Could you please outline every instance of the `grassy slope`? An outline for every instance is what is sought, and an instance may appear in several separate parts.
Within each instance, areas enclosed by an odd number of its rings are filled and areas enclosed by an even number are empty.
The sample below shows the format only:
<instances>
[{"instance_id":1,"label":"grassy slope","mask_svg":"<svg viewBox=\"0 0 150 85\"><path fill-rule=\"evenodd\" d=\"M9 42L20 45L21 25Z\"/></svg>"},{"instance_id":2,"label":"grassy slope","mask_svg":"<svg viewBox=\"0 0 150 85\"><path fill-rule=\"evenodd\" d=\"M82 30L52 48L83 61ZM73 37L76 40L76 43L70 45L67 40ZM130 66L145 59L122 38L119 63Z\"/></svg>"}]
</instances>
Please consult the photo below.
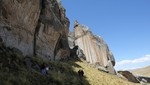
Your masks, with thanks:
<instances>
[{"instance_id":1,"label":"grassy slope","mask_svg":"<svg viewBox=\"0 0 150 85\"><path fill-rule=\"evenodd\" d=\"M97 70L96 68L92 67L88 64L81 62L78 61L74 63L76 63L76 64L82 67L85 73L85 77L87 81L88 80L90 84L91 85L140 85L138 84L132 83L121 79L119 78L115 75L108 74ZM75 70L75 71L79 71L77 70L81 68L73 67Z\"/></svg>"},{"instance_id":2,"label":"grassy slope","mask_svg":"<svg viewBox=\"0 0 150 85\"><path fill-rule=\"evenodd\" d=\"M24 61L26 57L20 54L17 54L16 51L13 51L9 48L4 47L0 47L0 85L137 85L124 80L123 80L114 75L107 74L103 72L97 70L96 68L92 67L89 65L78 60L70 61L49 61L39 57L29 57L27 58L31 60L31 66L28 66ZM37 65L41 65L42 63L46 63L49 65L50 69L47 76L41 74L40 70L35 66ZM77 73L77 71L82 67L85 73L85 77L80 78Z\"/></svg>"},{"instance_id":3,"label":"grassy slope","mask_svg":"<svg viewBox=\"0 0 150 85\"><path fill-rule=\"evenodd\" d=\"M132 70L131 72L136 75L140 75L150 77L150 66L149 66L147 67L146 67L138 69Z\"/></svg>"},{"instance_id":4,"label":"grassy slope","mask_svg":"<svg viewBox=\"0 0 150 85\"><path fill-rule=\"evenodd\" d=\"M73 69L70 64L66 63L66 60L65 62L55 61L49 61L40 57L36 56L37 57L31 56L33 57L24 57L21 53L16 50L11 49L13 48L8 48L3 45L1 46L0 47L0 85L89 85L88 81L83 78L81 80L78 75ZM40 65L44 63L46 63L49 65L50 69L47 75L43 75L42 76L41 71L39 68ZM76 64L72 62L72 65L76 65ZM28 59L28 62L26 62L26 59Z\"/></svg>"}]
</instances>

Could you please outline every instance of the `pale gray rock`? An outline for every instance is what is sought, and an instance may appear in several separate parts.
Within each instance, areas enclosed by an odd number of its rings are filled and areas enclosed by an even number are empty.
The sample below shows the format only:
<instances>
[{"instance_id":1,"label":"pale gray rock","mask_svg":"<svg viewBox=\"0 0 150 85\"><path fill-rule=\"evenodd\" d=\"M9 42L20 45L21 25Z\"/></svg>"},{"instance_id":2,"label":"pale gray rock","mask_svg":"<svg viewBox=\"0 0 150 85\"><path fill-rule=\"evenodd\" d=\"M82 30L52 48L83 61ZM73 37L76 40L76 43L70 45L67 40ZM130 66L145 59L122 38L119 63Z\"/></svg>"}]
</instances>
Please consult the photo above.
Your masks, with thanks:
<instances>
[{"instance_id":1,"label":"pale gray rock","mask_svg":"<svg viewBox=\"0 0 150 85\"><path fill-rule=\"evenodd\" d=\"M108 71L105 67L100 66L96 67L98 68L98 70L108 73L109 73L109 69Z\"/></svg>"},{"instance_id":2,"label":"pale gray rock","mask_svg":"<svg viewBox=\"0 0 150 85\"><path fill-rule=\"evenodd\" d=\"M72 50L73 49L75 45L74 46L75 42L74 44L75 37L74 39L74 32L69 32L68 36L68 40L69 46Z\"/></svg>"},{"instance_id":3,"label":"pale gray rock","mask_svg":"<svg viewBox=\"0 0 150 85\"><path fill-rule=\"evenodd\" d=\"M115 59L112 53L109 49L108 46L104 40L99 36L93 34L87 26L79 24L77 21L75 21L74 26L74 30L75 42L74 40L75 46L79 46L79 47L83 52L84 56L85 54L86 61L90 63L91 64L99 63L99 65L106 68L107 66L107 71L108 69L109 73L114 74L116 74L114 67L115 65Z\"/></svg>"},{"instance_id":4,"label":"pale gray rock","mask_svg":"<svg viewBox=\"0 0 150 85\"><path fill-rule=\"evenodd\" d=\"M108 70L110 74L116 74L116 72L111 61L112 60L108 60L107 69Z\"/></svg>"}]
</instances>

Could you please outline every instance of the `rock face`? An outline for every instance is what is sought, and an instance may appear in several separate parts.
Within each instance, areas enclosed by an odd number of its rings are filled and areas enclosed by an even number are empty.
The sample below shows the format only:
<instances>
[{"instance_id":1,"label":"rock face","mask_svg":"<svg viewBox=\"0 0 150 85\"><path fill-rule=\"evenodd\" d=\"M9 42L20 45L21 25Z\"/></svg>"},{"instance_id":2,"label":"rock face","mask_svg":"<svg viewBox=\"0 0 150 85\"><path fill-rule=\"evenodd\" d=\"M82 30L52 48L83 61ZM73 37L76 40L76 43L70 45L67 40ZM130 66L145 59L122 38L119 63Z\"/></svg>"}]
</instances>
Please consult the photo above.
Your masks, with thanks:
<instances>
[{"instance_id":1,"label":"rock face","mask_svg":"<svg viewBox=\"0 0 150 85\"><path fill-rule=\"evenodd\" d=\"M128 71L118 71L119 75L119 77L120 77L131 82L138 83L139 83L139 82L133 74Z\"/></svg>"},{"instance_id":2,"label":"rock face","mask_svg":"<svg viewBox=\"0 0 150 85\"><path fill-rule=\"evenodd\" d=\"M74 32L69 32L68 37L69 46L72 50L73 49L75 45L74 44L75 37L74 36Z\"/></svg>"},{"instance_id":3,"label":"rock face","mask_svg":"<svg viewBox=\"0 0 150 85\"><path fill-rule=\"evenodd\" d=\"M110 51L107 45L101 37L93 35L93 34L88 28L88 27L81 25L76 21L75 22L74 27L75 45L76 45L83 50L83 52L86 58L86 61L92 64L96 64L100 66L104 67L110 72L108 73L116 74L116 73L113 66L115 65L115 60L113 55Z\"/></svg>"},{"instance_id":4,"label":"rock face","mask_svg":"<svg viewBox=\"0 0 150 85\"><path fill-rule=\"evenodd\" d=\"M46 57L52 59L58 59L67 57L70 55L68 41L69 22L68 18L66 18L65 14L65 10L61 5L59 0L13 0L0 0L0 38L6 46L13 47L14 47L22 51L24 55L37 55Z\"/></svg>"}]
</instances>

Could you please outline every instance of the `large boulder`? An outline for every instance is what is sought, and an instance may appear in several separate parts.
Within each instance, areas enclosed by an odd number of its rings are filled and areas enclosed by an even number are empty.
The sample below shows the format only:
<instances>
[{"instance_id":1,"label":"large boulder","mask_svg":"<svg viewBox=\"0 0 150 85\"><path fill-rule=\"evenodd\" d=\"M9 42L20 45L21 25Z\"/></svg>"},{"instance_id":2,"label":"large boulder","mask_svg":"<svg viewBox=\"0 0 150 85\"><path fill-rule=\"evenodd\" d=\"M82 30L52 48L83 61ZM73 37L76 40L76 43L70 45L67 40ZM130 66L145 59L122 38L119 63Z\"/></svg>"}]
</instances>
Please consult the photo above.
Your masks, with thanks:
<instances>
[{"instance_id":1,"label":"large boulder","mask_svg":"<svg viewBox=\"0 0 150 85\"><path fill-rule=\"evenodd\" d=\"M109 72L109 73L114 74L116 74L116 72L113 66L113 62L112 64L111 60L108 60L107 69Z\"/></svg>"},{"instance_id":2,"label":"large boulder","mask_svg":"<svg viewBox=\"0 0 150 85\"><path fill-rule=\"evenodd\" d=\"M127 71L118 71L118 73L119 77L120 77L127 80L131 82L138 83L140 82L137 80L137 79L131 72Z\"/></svg>"},{"instance_id":3,"label":"large boulder","mask_svg":"<svg viewBox=\"0 0 150 85\"><path fill-rule=\"evenodd\" d=\"M37 55L49 58L50 59L54 59L55 61L56 54L58 58L58 59L67 57L70 55L68 41L69 22L68 18L66 18L65 14L65 10L62 6L60 2L62 2L59 0L0 0L0 37L5 45L10 47L14 47L22 51L24 55ZM60 54L64 53L65 51L65 55L58 56Z\"/></svg>"}]
</instances>

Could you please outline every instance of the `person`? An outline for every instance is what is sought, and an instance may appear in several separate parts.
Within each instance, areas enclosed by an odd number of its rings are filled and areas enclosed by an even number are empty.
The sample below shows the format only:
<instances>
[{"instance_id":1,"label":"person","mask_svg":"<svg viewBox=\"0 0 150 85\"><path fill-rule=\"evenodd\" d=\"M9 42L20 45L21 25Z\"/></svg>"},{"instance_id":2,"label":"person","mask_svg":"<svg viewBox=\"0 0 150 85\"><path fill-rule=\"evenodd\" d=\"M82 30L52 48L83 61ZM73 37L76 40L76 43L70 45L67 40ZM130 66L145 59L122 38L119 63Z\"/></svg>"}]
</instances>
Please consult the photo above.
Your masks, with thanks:
<instances>
[{"instance_id":1,"label":"person","mask_svg":"<svg viewBox=\"0 0 150 85\"><path fill-rule=\"evenodd\" d=\"M49 66L48 68L47 64L43 63L41 66L41 73L44 75L46 75L48 70L49 70Z\"/></svg>"},{"instance_id":2,"label":"person","mask_svg":"<svg viewBox=\"0 0 150 85\"><path fill-rule=\"evenodd\" d=\"M78 72L78 75L81 77L83 77L84 73L84 71L80 69Z\"/></svg>"}]
</instances>

